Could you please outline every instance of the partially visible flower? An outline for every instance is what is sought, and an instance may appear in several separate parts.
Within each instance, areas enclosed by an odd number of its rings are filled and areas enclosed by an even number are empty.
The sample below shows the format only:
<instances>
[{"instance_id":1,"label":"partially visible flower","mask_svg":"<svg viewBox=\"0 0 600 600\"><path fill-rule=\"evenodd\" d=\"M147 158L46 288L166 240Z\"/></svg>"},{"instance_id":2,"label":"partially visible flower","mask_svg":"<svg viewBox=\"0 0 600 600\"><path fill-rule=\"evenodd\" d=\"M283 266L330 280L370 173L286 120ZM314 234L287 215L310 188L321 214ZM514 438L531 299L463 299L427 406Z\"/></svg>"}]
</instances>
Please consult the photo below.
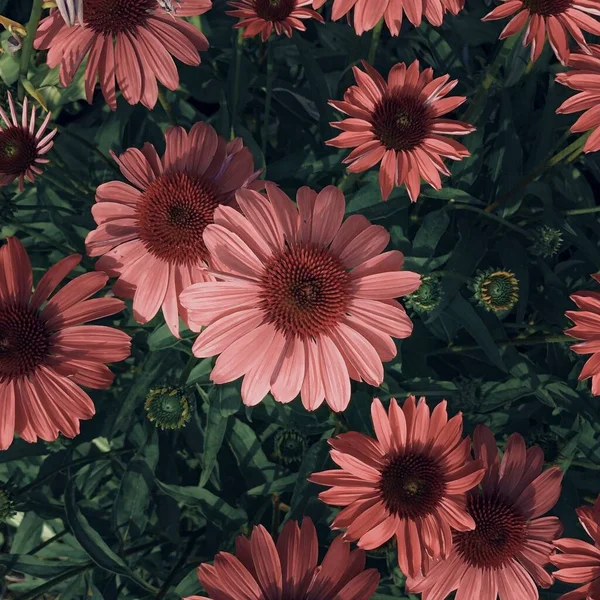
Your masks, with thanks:
<instances>
[{"instance_id":1,"label":"partially visible flower","mask_svg":"<svg viewBox=\"0 0 600 600\"><path fill-rule=\"evenodd\" d=\"M547 36L551 47L558 60L563 64L567 64L570 55L568 38L569 34L585 52L589 49L581 30L596 35L600 35L600 23L595 18L600 12L594 2L587 0L502 0L501 4L484 17L483 21L497 20L512 17L498 38L503 39L519 32L526 26L523 42L524 46L531 45L530 57L532 62L538 59L542 52Z\"/></svg>"},{"instance_id":2,"label":"partially visible flower","mask_svg":"<svg viewBox=\"0 0 600 600\"><path fill-rule=\"evenodd\" d=\"M198 29L180 17L202 15L212 7L211 0L187 0L177 13L168 13L159 5L158 0L84 0L83 25L75 24L72 30L59 11L54 11L39 24L34 45L36 49L49 50L47 58L48 66L54 68L60 65L60 84L65 87L70 84L83 61L87 57L85 72L85 89L87 101L91 103L97 79L99 79L104 98L112 110L117 110L116 84L129 104L141 103L151 110L155 106L158 96L157 80L170 90L176 90L179 84L179 76L173 56L185 64L195 66L200 63L199 51L206 51L209 46L207 39Z\"/></svg>"},{"instance_id":3,"label":"partially visible flower","mask_svg":"<svg viewBox=\"0 0 600 600\"><path fill-rule=\"evenodd\" d=\"M18 178L18 189L23 192L25 179L33 183L35 175L42 174L41 165L50 162L44 156L53 146L53 139L57 132L56 128L45 133L52 114L47 114L41 126L36 130L36 107L32 106L30 113L27 97L24 99L21 114L18 118L16 108L11 93L8 92L9 115L0 106L0 116L4 124L0 123L0 187L8 185Z\"/></svg>"},{"instance_id":4,"label":"partially visible flower","mask_svg":"<svg viewBox=\"0 0 600 600\"><path fill-rule=\"evenodd\" d=\"M167 325L174 336L179 337L179 316L188 324L187 312L178 301L181 291L193 283L215 279L205 271L209 257L202 236L206 226L212 223L215 210L220 204L233 204L236 190L248 186L263 186L257 181L260 171L254 171L253 156L238 137L229 143L208 124L197 122L188 133L182 127L171 127L165 132L166 150L160 158L154 146L148 143L141 150L130 148L119 156L112 154L128 183L113 181L98 186L92 213L98 226L85 239L89 256L102 256L96 265L97 269L119 278L113 289L117 296L133 299L133 314L138 322L145 323L152 319L161 308Z\"/></svg>"},{"instance_id":5,"label":"partially visible flower","mask_svg":"<svg viewBox=\"0 0 600 600\"><path fill-rule=\"evenodd\" d=\"M405 338L412 333L412 323L397 298L412 292L420 286L420 275L402 269L405 257L398 251L383 252L389 241L389 234L383 226L373 225L362 215L353 215L344 221L345 199L339 188L330 185L318 193L307 187L298 189L296 205L275 185L266 183L267 196L248 190L241 190L235 195L242 214L227 205L216 208L214 222L204 231L204 241L214 262L222 266L213 274L222 281L202 281L185 289L180 298L196 327L207 325L192 347L195 356L204 358L219 354L211 375L212 382L223 384L243 377L241 392L245 405L257 405L270 390L276 401L288 403L299 394L307 410L316 410L325 400L334 411L344 411L350 400L350 378L378 387L383 381L383 361L390 361L397 352L392 337Z\"/></svg>"},{"instance_id":6,"label":"partially visible flower","mask_svg":"<svg viewBox=\"0 0 600 600\"><path fill-rule=\"evenodd\" d=\"M114 376L105 364L123 360L130 355L130 337L123 332L107 326L84 325L88 322L113 315L124 309L124 302L115 298L89 298L104 287L108 278L103 273L86 273L68 282L50 299L52 293L68 273L78 265L81 255L68 256L50 268L41 278L32 294L33 277L29 258L21 243L15 238L9 238L0 250L0 399L0 451L12 444L15 430L27 442L36 442L38 437L46 441L54 441L60 433L73 439L79 432L79 421L92 418L95 411L93 401L79 386L103 390L111 385Z\"/></svg>"},{"instance_id":7,"label":"partially visible flower","mask_svg":"<svg viewBox=\"0 0 600 600\"><path fill-rule=\"evenodd\" d=\"M519 284L513 272L502 270L489 269L484 271L480 271L475 278L473 285L474 295L482 307L491 312L503 312L511 310L516 304L519 298Z\"/></svg>"},{"instance_id":8,"label":"partially visible flower","mask_svg":"<svg viewBox=\"0 0 600 600\"><path fill-rule=\"evenodd\" d=\"M150 390L145 402L145 409L149 420L153 422L161 429L180 429L188 423L191 417L192 406L192 402L189 397L181 387L168 386L163 387Z\"/></svg>"},{"instance_id":9,"label":"partially visible flower","mask_svg":"<svg viewBox=\"0 0 600 600\"><path fill-rule=\"evenodd\" d=\"M534 242L530 249L534 255L548 258L557 254L560 250L563 240L561 231L550 227L546 225L542 225L534 232Z\"/></svg>"},{"instance_id":10,"label":"partially visible flower","mask_svg":"<svg viewBox=\"0 0 600 600\"><path fill-rule=\"evenodd\" d=\"M441 302L443 295L443 288L439 277L435 277L430 275L423 275L421 286L414 292L408 295L405 300L406 306L420 312L427 313L433 311Z\"/></svg>"},{"instance_id":11,"label":"partially visible flower","mask_svg":"<svg viewBox=\"0 0 600 600\"><path fill-rule=\"evenodd\" d=\"M365 569L366 556L362 550L350 550L350 544L338 536L332 543L320 566L318 564L318 542L316 530L311 520L305 517L300 528L296 521L287 521L276 543L262 525L255 526L249 540L243 535L236 538L236 556L226 552L217 553L213 565L203 564L198 568L198 577L209 596L215 600L303 600L368 600L376 591L380 577L376 569ZM183 600L211 600L201 596L192 596Z\"/></svg>"},{"instance_id":12,"label":"partially visible flower","mask_svg":"<svg viewBox=\"0 0 600 600\"><path fill-rule=\"evenodd\" d=\"M275 456L285 465L293 465L301 463L304 456L307 450L308 445L308 441L305 435L299 430L291 428L285 428L278 431L275 436L274 443Z\"/></svg>"},{"instance_id":13,"label":"partially visible flower","mask_svg":"<svg viewBox=\"0 0 600 600\"><path fill-rule=\"evenodd\" d=\"M330 101L331 105L351 117L341 121L331 122L332 126L344 132L325 143L338 148L355 148L344 161L351 173L362 172L380 163L379 182L383 199L387 200L394 186L405 184L411 201L415 202L420 194L421 177L435 189L442 188L440 174L451 174L443 162L444 157L459 161L470 155L469 150L446 135L465 135L475 130L471 125L443 117L467 100L464 96L446 97L458 82L445 75L434 79L432 67L420 71L419 61L415 60L408 68L404 63L398 63L389 72L387 83L375 69L363 61L366 73L353 66L353 70L357 83L345 92L343 101Z\"/></svg>"},{"instance_id":14,"label":"partially visible flower","mask_svg":"<svg viewBox=\"0 0 600 600\"><path fill-rule=\"evenodd\" d=\"M600 597L600 495L593 506L584 506L576 509L579 520L586 532L592 539L594 544L571 538L565 538L554 541L554 546L563 553L551 556L551 561L559 570L553 573L554 577L561 581L574 584L585 584L561 596L558 600L595 600Z\"/></svg>"},{"instance_id":15,"label":"partially visible flower","mask_svg":"<svg viewBox=\"0 0 600 600\"><path fill-rule=\"evenodd\" d=\"M482 380L477 378L466 377L461 375L461 376L454 380L456 387L456 393L453 399L455 407L466 412L473 412L479 406Z\"/></svg>"},{"instance_id":16,"label":"partially visible flower","mask_svg":"<svg viewBox=\"0 0 600 600\"><path fill-rule=\"evenodd\" d=\"M553 463L560 458L563 445L558 435L546 425L538 425L530 429L526 439L528 445L539 445L542 449L544 453L545 462L549 463Z\"/></svg>"},{"instance_id":17,"label":"partially visible flower","mask_svg":"<svg viewBox=\"0 0 600 600\"><path fill-rule=\"evenodd\" d=\"M83 16L83 0L55 0L58 9L62 17L67 24L71 27L76 22L83 26L84 25Z\"/></svg>"},{"instance_id":18,"label":"partially visible flower","mask_svg":"<svg viewBox=\"0 0 600 600\"><path fill-rule=\"evenodd\" d=\"M399 35L404 15L416 27L420 26L423 16L434 26L441 26L445 12L447 11L454 15L464 8L464 0L380 0L376 3L372 0L334 0L332 7L332 19L337 20L353 11L353 26L357 35L361 35L365 32L373 29L383 18L392 36ZM324 5L327 0L313 0L313 6L317 9Z\"/></svg>"},{"instance_id":19,"label":"partially visible flower","mask_svg":"<svg viewBox=\"0 0 600 600\"><path fill-rule=\"evenodd\" d=\"M0 483L0 523L4 522L15 514L15 509L14 492L12 487L8 485Z\"/></svg>"},{"instance_id":20,"label":"partially visible flower","mask_svg":"<svg viewBox=\"0 0 600 600\"><path fill-rule=\"evenodd\" d=\"M571 345L571 350L578 354L592 354L583 367L579 377L580 381L592 377L592 394L600 396L600 293L593 291L580 291L569 296L580 310L565 312L566 316L576 325L566 330L565 334L583 341L579 343ZM600 274L593 274L593 279L600 283Z\"/></svg>"},{"instance_id":21,"label":"partially visible flower","mask_svg":"<svg viewBox=\"0 0 600 600\"><path fill-rule=\"evenodd\" d=\"M566 72L562 72L556 75L556 81L579 92L568 99L559 106L556 111L559 114L568 114L584 111L569 130L574 133L580 133L592 130L591 134L584 144L583 151L587 153L600 150L600 89L598 83L600 79L600 44L589 44L589 53L580 52L572 54L567 64L571 69Z\"/></svg>"},{"instance_id":22,"label":"partially visible flower","mask_svg":"<svg viewBox=\"0 0 600 600\"><path fill-rule=\"evenodd\" d=\"M225 13L241 19L233 28L237 29L244 29L243 38L253 37L260 34L263 42L267 40L273 31L278 35L284 34L288 37L292 36L293 30L305 31L306 27L301 20L314 19L323 23L323 17L313 9L305 8L311 4L313 0L236 0L228 3L234 9Z\"/></svg>"},{"instance_id":23,"label":"partially visible flower","mask_svg":"<svg viewBox=\"0 0 600 600\"><path fill-rule=\"evenodd\" d=\"M389 414L377 398L373 402L370 410L377 439L354 432L344 433L330 440L332 460L341 468L312 474L309 481L332 487L318 496L324 503L345 507L334 519L332 528L346 529L345 539L358 540L358 546L367 550L377 548L395 536L397 541L399 566L403 573L414 577L433 560L449 556L452 539L451 528L463 533L475 528L475 519L466 511L466 493L481 481L483 470L479 461L470 461L470 439L462 437L463 421L460 413L448 421L445 400L438 404L431 414L424 397L417 402L411 395L400 409L395 399L390 400Z\"/></svg>"},{"instance_id":24,"label":"partially visible flower","mask_svg":"<svg viewBox=\"0 0 600 600\"><path fill-rule=\"evenodd\" d=\"M486 426L478 425L475 430L473 444L475 458L483 462L486 471L480 488L473 489L468 495L467 510L475 523L474 530L454 532L452 547L446 559L433 564L423 576L407 579L407 590L413 593L422 593L424 600L443 600L456 590L456 598L494 600L538 600L539 594L535 584L547 589L553 582L553 578L545 569L553 549L552 541L563 531L560 521L555 517L544 516L557 502L561 491L562 471L556 466L543 472L544 458L542 450L536 446L527 449L522 436L514 434L508 439L501 462L493 434Z\"/></svg>"}]
</instances>

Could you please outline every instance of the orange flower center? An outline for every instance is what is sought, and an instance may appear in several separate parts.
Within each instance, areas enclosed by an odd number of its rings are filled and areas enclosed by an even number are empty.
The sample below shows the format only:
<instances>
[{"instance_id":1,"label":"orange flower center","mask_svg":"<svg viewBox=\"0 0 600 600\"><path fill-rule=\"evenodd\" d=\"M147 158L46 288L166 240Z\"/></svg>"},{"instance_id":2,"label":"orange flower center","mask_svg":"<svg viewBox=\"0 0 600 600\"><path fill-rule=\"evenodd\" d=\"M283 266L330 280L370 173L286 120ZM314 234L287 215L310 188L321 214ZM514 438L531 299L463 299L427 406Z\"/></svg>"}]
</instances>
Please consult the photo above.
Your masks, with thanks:
<instances>
[{"instance_id":1,"label":"orange flower center","mask_svg":"<svg viewBox=\"0 0 600 600\"><path fill-rule=\"evenodd\" d=\"M32 309L27 305L17 305L13 303L0 304L0 381L22 377L26 377L34 372L40 365L44 363L49 353L50 345L50 333L46 325L39 317L37 311Z\"/></svg>"},{"instance_id":2,"label":"orange flower center","mask_svg":"<svg viewBox=\"0 0 600 600\"><path fill-rule=\"evenodd\" d=\"M84 5L84 10L83 14L85 25L100 35L115 35L134 31L140 26L145 24L149 16L158 6L157 0L85 0Z\"/></svg>"},{"instance_id":3,"label":"orange flower center","mask_svg":"<svg viewBox=\"0 0 600 600\"><path fill-rule=\"evenodd\" d=\"M138 207L138 223L140 230L139 236L150 253L163 260L172 264L198 265L208 254L202 236L207 225L213 223L214 212L219 203L217 190L214 185L197 176L183 172L164 174L156 179L148 186Z\"/></svg>"},{"instance_id":4,"label":"orange flower center","mask_svg":"<svg viewBox=\"0 0 600 600\"><path fill-rule=\"evenodd\" d=\"M459 553L467 563L474 567L496 569L501 567L516 555L523 546L526 539L526 520L518 513L510 502L498 495L489 496L478 494L468 496L467 510L475 521L476 527L473 531L452 533Z\"/></svg>"},{"instance_id":5,"label":"orange flower center","mask_svg":"<svg viewBox=\"0 0 600 600\"><path fill-rule=\"evenodd\" d=\"M560 14L562 13L572 5L572 0L523 0L523 4L531 13L543 16L548 16Z\"/></svg>"},{"instance_id":6,"label":"orange flower center","mask_svg":"<svg viewBox=\"0 0 600 600\"><path fill-rule=\"evenodd\" d=\"M425 454L417 452L410 452L390 457L382 472L379 488L382 500L388 511L401 518L414 519L425 516L434 512L443 496L445 489L445 483L442 471L436 460Z\"/></svg>"},{"instance_id":7,"label":"orange flower center","mask_svg":"<svg viewBox=\"0 0 600 600\"><path fill-rule=\"evenodd\" d=\"M34 163L37 156L37 145L34 136L29 133L29 131L21 127L14 127L14 126L0 132L0 174L5 175L13 175L24 174Z\"/></svg>"},{"instance_id":8,"label":"orange flower center","mask_svg":"<svg viewBox=\"0 0 600 600\"><path fill-rule=\"evenodd\" d=\"M340 321L348 306L350 280L347 270L337 258L326 248L296 246L286 249L272 258L265 268L265 273L262 279L262 290L261 307L265 312L269 321L280 331L286 334L305 338L327 333Z\"/></svg>"},{"instance_id":9,"label":"orange flower center","mask_svg":"<svg viewBox=\"0 0 600 600\"><path fill-rule=\"evenodd\" d=\"M374 134L388 150L410 150L418 146L429 133L432 119L429 110L417 95L401 91L392 91L382 97L374 109L371 119Z\"/></svg>"},{"instance_id":10,"label":"orange flower center","mask_svg":"<svg viewBox=\"0 0 600 600\"><path fill-rule=\"evenodd\" d=\"M255 0L255 4L254 6L257 16L266 21L277 22L283 21L290 16L296 7L296 0Z\"/></svg>"}]
</instances>

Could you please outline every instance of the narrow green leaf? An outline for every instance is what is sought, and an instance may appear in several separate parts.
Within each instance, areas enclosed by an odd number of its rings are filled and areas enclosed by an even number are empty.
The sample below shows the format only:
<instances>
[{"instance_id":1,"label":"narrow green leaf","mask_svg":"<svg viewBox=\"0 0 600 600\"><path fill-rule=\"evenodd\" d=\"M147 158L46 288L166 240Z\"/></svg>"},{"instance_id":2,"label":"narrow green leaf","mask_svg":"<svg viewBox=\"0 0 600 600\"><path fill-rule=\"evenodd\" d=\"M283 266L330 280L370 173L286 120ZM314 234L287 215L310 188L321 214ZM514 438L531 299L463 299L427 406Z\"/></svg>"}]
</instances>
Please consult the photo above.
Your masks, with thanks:
<instances>
[{"instance_id":1,"label":"narrow green leaf","mask_svg":"<svg viewBox=\"0 0 600 600\"><path fill-rule=\"evenodd\" d=\"M204 487L209 480L216 463L218 454L224 440L229 417L222 414L221 407L215 402L210 402L207 415L207 422L204 439L203 452L203 468L200 479L199 486Z\"/></svg>"}]
</instances>

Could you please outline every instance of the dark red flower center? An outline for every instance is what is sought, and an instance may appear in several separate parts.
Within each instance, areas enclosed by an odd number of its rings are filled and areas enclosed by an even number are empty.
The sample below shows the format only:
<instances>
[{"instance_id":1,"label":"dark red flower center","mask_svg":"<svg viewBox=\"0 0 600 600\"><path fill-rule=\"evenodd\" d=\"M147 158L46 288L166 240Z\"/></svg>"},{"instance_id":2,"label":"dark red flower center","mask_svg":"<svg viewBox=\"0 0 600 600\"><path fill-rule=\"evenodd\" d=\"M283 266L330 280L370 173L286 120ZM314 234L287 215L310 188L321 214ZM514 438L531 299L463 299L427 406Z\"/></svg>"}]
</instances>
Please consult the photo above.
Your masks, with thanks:
<instances>
[{"instance_id":1,"label":"dark red flower center","mask_svg":"<svg viewBox=\"0 0 600 600\"><path fill-rule=\"evenodd\" d=\"M85 0L83 16L85 24L97 34L106 35L115 35L127 32L133 32L140 26L145 24L149 16L158 6L157 0Z\"/></svg>"},{"instance_id":2,"label":"dark red flower center","mask_svg":"<svg viewBox=\"0 0 600 600\"><path fill-rule=\"evenodd\" d=\"M197 176L183 172L165 174L153 181L143 194L143 200L139 203L138 214L140 232L139 236L150 253L167 262L174 264L196 265L207 256L207 250L202 237L206 226L212 223L215 210L219 203L217 190L214 185Z\"/></svg>"},{"instance_id":3,"label":"dark red flower center","mask_svg":"<svg viewBox=\"0 0 600 600\"><path fill-rule=\"evenodd\" d=\"M547 17L548 16L560 14L566 11L572 4L572 0L523 0L524 6L532 13Z\"/></svg>"},{"instance_id":4,"label":"dark red flower center","mask_svg":"<svg viewBox=\"0 0 600 600\"><path fill-rule=\"evenodd\" d=\"M266 21L277 22L283 21L290 16L296 7L296 0L255 0L255 9L257 16Z\"/></svg>"},{"instance_id":5,"label":"dark red flower center","mask_svg":"<svg viewBox=\"0 0 600 600\"><path fill-rule=\"evenodd\" d=\"M27 129L14 126L0 132L0 175L18 175L23 174L34 164L35 160L38 156L35 138Z\"/></svg>"},{"instance_id":6,"label":"dark red flower center","mask_svg":"<svg viewBox=\"0 0 600 600\"><path fill-rule=\"evenodd\" d=\"M317 336L328 332L340 321L348 306L350 281L348 272L341 262L326 248L296 246L287 249L272 258L265 268L265 273L262 280L262 294L261 307L278 330L287 334L304 338Z\"/></svg>"},{"instance_id":7,"label":"dark red flower center","mask_svg":"<svg viewBox=\"0 0 600 600\"><path fill-rule=\"evenodd\" d=\"M467 507L468 511L475 521L476 527L473 531L453 533L455 543L458 551L465 561L474 567L496 569L501 567L516 555L523 546L526 539L526 520L515 509L511 502L498 495L491 495L473 494L468 497Z\"/></svg>"},{"instance_id":8,"label":"dark red flower center","mask_svg":"<svg viewBox=\"0 0 600 600\"><path fill-rule=\"evenodd\" d=\"M435 511L444 494L445 488L445 482L442 469L435 459L428 455L417 452L409 452L392 456L382 472L379 488L383 502L389 512L402 518L413 519L426 516Z\"/></svg>"},{"instance_id":9,"label":"dark red flower center","mask_svg":"<svg viewBox=\"0 0 600 600\"><path fill-rule=\"evenodd\" d=\"M393 91L383 96L374 109L371 119L374 133L387 149L400 150L410 150L418 146L429 133L432 119L429 109L417 95L400 91Z\"/></svg>"},{"instance_id":10,"label":"dark red flower center","mask_svg":"<svg viewBox=\"0 0 600 600\"><path fill-rule=\"evenodd\" d=\"M0 380L12 379L29 375L45 362L50 350L50 332L45 324L40 318L37 311L32 309L27 305L19 305L11 303L0 304Z\"/></svg>"}]
</instances>

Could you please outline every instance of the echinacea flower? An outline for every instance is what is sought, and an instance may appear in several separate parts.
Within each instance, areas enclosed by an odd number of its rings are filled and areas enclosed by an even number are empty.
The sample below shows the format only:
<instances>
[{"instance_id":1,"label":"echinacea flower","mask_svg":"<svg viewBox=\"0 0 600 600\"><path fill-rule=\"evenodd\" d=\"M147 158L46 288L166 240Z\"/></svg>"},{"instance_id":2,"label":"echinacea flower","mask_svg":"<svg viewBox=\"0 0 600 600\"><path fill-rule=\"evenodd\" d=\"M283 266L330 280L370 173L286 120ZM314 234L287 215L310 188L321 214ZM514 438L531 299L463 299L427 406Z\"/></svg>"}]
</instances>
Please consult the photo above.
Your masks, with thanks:
<instances>
[{"instance_id":1,"label":"echinacea flower","mask_svg":"<svg viewBox=\"0 0 600 600\"><path fill-rule=\"evenodd\" d=\"M557 466L543 471L544 455L539 445L527 448L522 435L514 434L509 437L500 462L494 434L486 427L478 424L474 433L473 445L475 458L483 461L486 471L480 487L471 491L468 496L467 509L475 524L474 530L453 532L453 545L448 557L432 565L425 575L407 580L407 589L412 593L421 593L423 600L443 600L456 590L456 599L503 600L536 600L540 597L536 584L547 589L553 582L552 576L545 570L553 550L552 542L563 530L557 517L544 516L557 502L561 491L562 471Z\"/></svg>"},{"instance_id":2,"label":"echinacea flower","mask_svg":"<svg viewBox=\"0 0 600 600\"><path fill-rule=\"evenodd\" d=\"M323 23L323 17L313 9L305 8L311 4L313 0L237 0L228 3L234 9L225 13L241 19L233 28L237 29L244 29L243 38L253 37L260 34L263 42L267 40L273 31L278 35L284 34L288 37L292 36L293 30L305 31L306 27L302 21L311 18Z\"/></svg>"},{"instance_id":3,"label":"echinacea flower","mask_svg":"<svg viewBox=\"0 0 600 600\"><path fill-rule=\"evenodd\" d=\"M600 93L600 45L590 43L589 47L591 54L577 53L571 54L567 65L572 68L568 71L557 74L556 81L579 92L561 104L555 111L559 114L570 114L576 112L585 111L569 129L574 133L580 133L590 130L594 130L584 144L583 151L587 153L600 150Z\"/></svg>"},{"instance_id":4,"label":"echinacea flower","mask_svg":"<svg viewBox=\"0 0 600 600\"><path fill-rule=\"evenodd\" d=\"M40 166L49 162L44 156L53 146L53 139L56 134L56 129L45 132L51 117L51 113L47 114L41 126L36 130L36 107L32 106L30 113L26 97L23 102L22 112L19 119L12 96L9 91L8 100L10 116L0 106L0 116L4 124L0 123L0 187L8 185L18 178L18 191L24 191L24 179L34 182L34 176L42 173Z\"/></svg>"},{"instance_id":5,"label":"echinacea flower","mask_svg":"<svg viewBox=\"0 0 600 600\"><path fill-rule=\"evenodd\" d=\"M161 159L152 144L146 143L141 150L130 148L119 156L112 154L128 183L113 181L98 186L92 213L98 226L85 239L89 256L105 255L95 264L97 269L119 278L113 289L117 296L133 299L133 313L138 322L145 323L152 319L161 308L166 322L173 335L179 337L179 316L187 323L187 314L177 299L181 291L193 283L213 278L204 270L208 255L202 236L206 226L212 222L216 206L233 203L236 190L249 185L261 186L257 179L261 171L254 171L252 155L239 138L229 142L217 134L210 125L200 122L194 124L189 133L180 127L171 127L165 132L166 150Z\"/></svg>"},{"instance_id":6,"label":"echinacea flower","mask_svg":"<svg viewBox=\"0 0 600 600\"><path fill-rule=\"evenodd\" d=\"M585 584L576 589L561 596L558 600L595 600L600 597L600 495L593 506L583 506L576 510L581 525L592 539L594 544L575 539L567 538L556 540L553 545L563 554L554 554L551 558L551 562L560 569L552 574L557 579L568 583Z\"/></svg>"},{"instance_id":7,"label":"echinacea flower","mask_svg":"<svg viewBox=\"0 0 600 600\"><path fill-rule=\"evenodd\" d=\"M580 291L569 296L580 310L576 311L566 311L566 316L573 322L575 326L565 330L565 334L583 341L579 343L571 345L571 350L578 354L593 354L585 363L579 376L580 381L592 377L592 395L600 395L600 293L593 291ZM593 274L593 279L600 283L600 274Z\"/></svg>"},{"instance_id":8,"label":"echinacea flower","mask_svg":"<svg viewBox=\"0 0 600 600\"><path fill-rule=\"evenodd\" d=\"M83 26L84 25L83 18L83 0L55 0L58 9L64 21L71 27L76 22Z\"/></svg>"},{"instance_id":9,"label":"echinacea flower","mask_svg":"<svg viewBox=\"0 0 600 600\"><path fill-rule=\"evenodd\" d=\"M433 26L441 26L446 10L455 15L464 7L464 0L381 0L377 1L369 0L334 0L332 7L332 20L337 20L353 11L353 26L357 35L361 35L365 32L373 29L383 18L392 36L399 35L404 14L415 27L420 26L424 15ZM317 9L324 5L327 0L313 0L313 6Z\"/></svg>"},{"instance_id":10,"label":"echinacea flower","mask_svg":"<svg viewBox=\"0 0 600 600\"><path fill-rule=\"evenodd\" d=\"M355 148L344 161L351 173L362 172L381 162L379 174L379 182L383 199L387 200L394 186L405 184L411 201L415 202L420 194L421 177L435 189L442 188L440 173L450 175L442 157L460 160L471 155L467 149L446 135L465 135L475 130L471 125L442 117L464 103L464 96L446 97L458 82L445 75L434 79L431 67L421 71L416 59L407 69L405 63L398 63L390 70L387 83L375 69L363 61L366 73L353 66L353 70L357 84L345 92L343 101L330 101L330 105L351 117L330 125L344 132L325 143L338 148Z\"/></svg>"},{"instance_id":11,"label":"echinacea flower","mask_svg":"<svg viewBox=\"0 0 600 600\"><path fill-rule=\"evenodd\" d=\"M350 401L350 378L378 387L383 381L383 361L390 361L397 353L392 337L407 338L413 329L404 309L395 299L416 290L420 284L419 274L402 270L404 255L398 251L382 252L389 242L389 234L382 226L372 225L364 216L354 215L343 221L346 200L340 190L331 185L318 193L305 186L297 191L297 206L275 185L266 183L267 197L251 190L241 190L235 195L242 214L227 206L221 206L215 211L214 224L206 227L204 241L213 260L223 267L212 274L223 281L204 281L191 286L183 292L180 299L198 330L200 325L207 325L192 346L196 357L208 357L219 354L211 375L212 382L223 384L244 376L241 392L245 405L257 405L270 390L276 401L288 403L300 393L304 406L312 412L325 400L334 411L344 411Z\"/></svg>"},{"instance_id":12,"label":"echinacea flower","mask_svg":"<svg viewBox=\"0 0 600 600\"><path fill-rule=\"evenodd\" d=\"M262 525L255 526L249 540L243 535L236 538L236 556L222 551L214 558L214 565L202 564L198 569L198 576L209 597L191 596L184 600L288 600L369 600L376 590L380 576L376 569L365 569L365 553L358 549L351 551L348 543L339 536L332 542L320 566L318 564L318 540L315 528L311 520L305 517L300 528L296 521L288 521L284 526L276 544Z\"/></svg>"},{"instance_id":13,"label":"echinacea flower","mask_svg":"<svg viewBox=\"0 0 600 600\"><path fill-rule=\"evenodd\" d=\"M377 440L357 432L344 433L329 441L331 459L342 468L312 474L309 481L332 487L318 496L324 503L345 507L334 519L332 528L346 528L345 539L358 541L359 547L368 550L379 547L395 536L397 542L399 567L404 573L414 577L434 559L448 557L452 541L451 527L461 533L475 528L475 519L466 511L466 493L480 482L484 472L479 462L470 460L470 439L462 437L463 423L461 413L448 420L446 401L440 402L431 413L424 397L417 402L411 395L400 409L395 399L391 400L388 414L377 398L370 407Z\"/></svg>"},{"instance_id":14,"label":"echinacea flower","mask_svg":"<svg viewBox=\"0 0 600 600\"><path fill-rule=\"evenodd\" d=\"M497 20L512 17L498 38L503 39L520 32L527 24L523 41L524 46L531 45L530 57L532 62L538 59L542 52L547 35L551 47L558 60L563 64L567 64L570 55L568 36L569 34L584 51L589 51L588 45L584 38L582 30L595 35L600 35L600 23L594 17L600 14L599 10L595 3L589 0L501 0L501 4L494 9L484 17L483 21Z\"/></svg>"},{"instance_id":15,"label":"echinacea flower","mask_svg":"<svg viewBox=\"0 0 600 600\"><path fill-rule=\"evenodd\" d=\"M89 321L113 315L124 309L124 302L115 298L88 299L103 288L108 278L102 273L86 273L70 281L50 299L52 293L68 273L78 265L81 259L80 255L68 256L50 268L41 278L32 294L32 270L28 255L20 242L10 237L0 250L0 451L11 446L15 430L26 442L36 442L38 437L46 441L54 441L59 433L72 438L79 434L79 421L91 418L95 412L93 401L79 386L105 390L112 383L113 375L105 364L123 360L130 355L130 337L122 331L105 326L84 325Z\"/></svg>"},{"instance_id":16,"label":"echinacea flower","mask_svg":"<svg viewBox=\"0 0 600 600\"><path fill-rule=\"evenodd\" d=\"M472 286L475 298L484 309L490 312L508 312L516 305L519 299L519 283L513 272L501 269L497 270L493 269L487 269L477 273Z\"/></svg>"},{"instance_id":17,"label":"echinacea flower","mask_svg":"<svg viewBox=\"0 0 600 600\"><path fill-rule=\"evenodd\" d=\"M211 0L186 0L176 12L168 12L160 6L158 0L85 0L83 11L83 24L68 25L59 11L54 11L39 24L34 45L36 49L48 50L47 62L50 69L60 65L60 84L65 87L69 85L86 56L85 87L87 101L91 103L95 86L98 78L105 99L112 110L116 110L116 84L120 89L124 98L131 104L141 103L151 110L155 106L158 96L157 80L170 90L176 90L179 84L179 75L173 57L188 65L197 66L200 62L199 52L208 50L208 41L200 31L179 17L201 15L211 9Z\"/></svg>"}]
</instances>

